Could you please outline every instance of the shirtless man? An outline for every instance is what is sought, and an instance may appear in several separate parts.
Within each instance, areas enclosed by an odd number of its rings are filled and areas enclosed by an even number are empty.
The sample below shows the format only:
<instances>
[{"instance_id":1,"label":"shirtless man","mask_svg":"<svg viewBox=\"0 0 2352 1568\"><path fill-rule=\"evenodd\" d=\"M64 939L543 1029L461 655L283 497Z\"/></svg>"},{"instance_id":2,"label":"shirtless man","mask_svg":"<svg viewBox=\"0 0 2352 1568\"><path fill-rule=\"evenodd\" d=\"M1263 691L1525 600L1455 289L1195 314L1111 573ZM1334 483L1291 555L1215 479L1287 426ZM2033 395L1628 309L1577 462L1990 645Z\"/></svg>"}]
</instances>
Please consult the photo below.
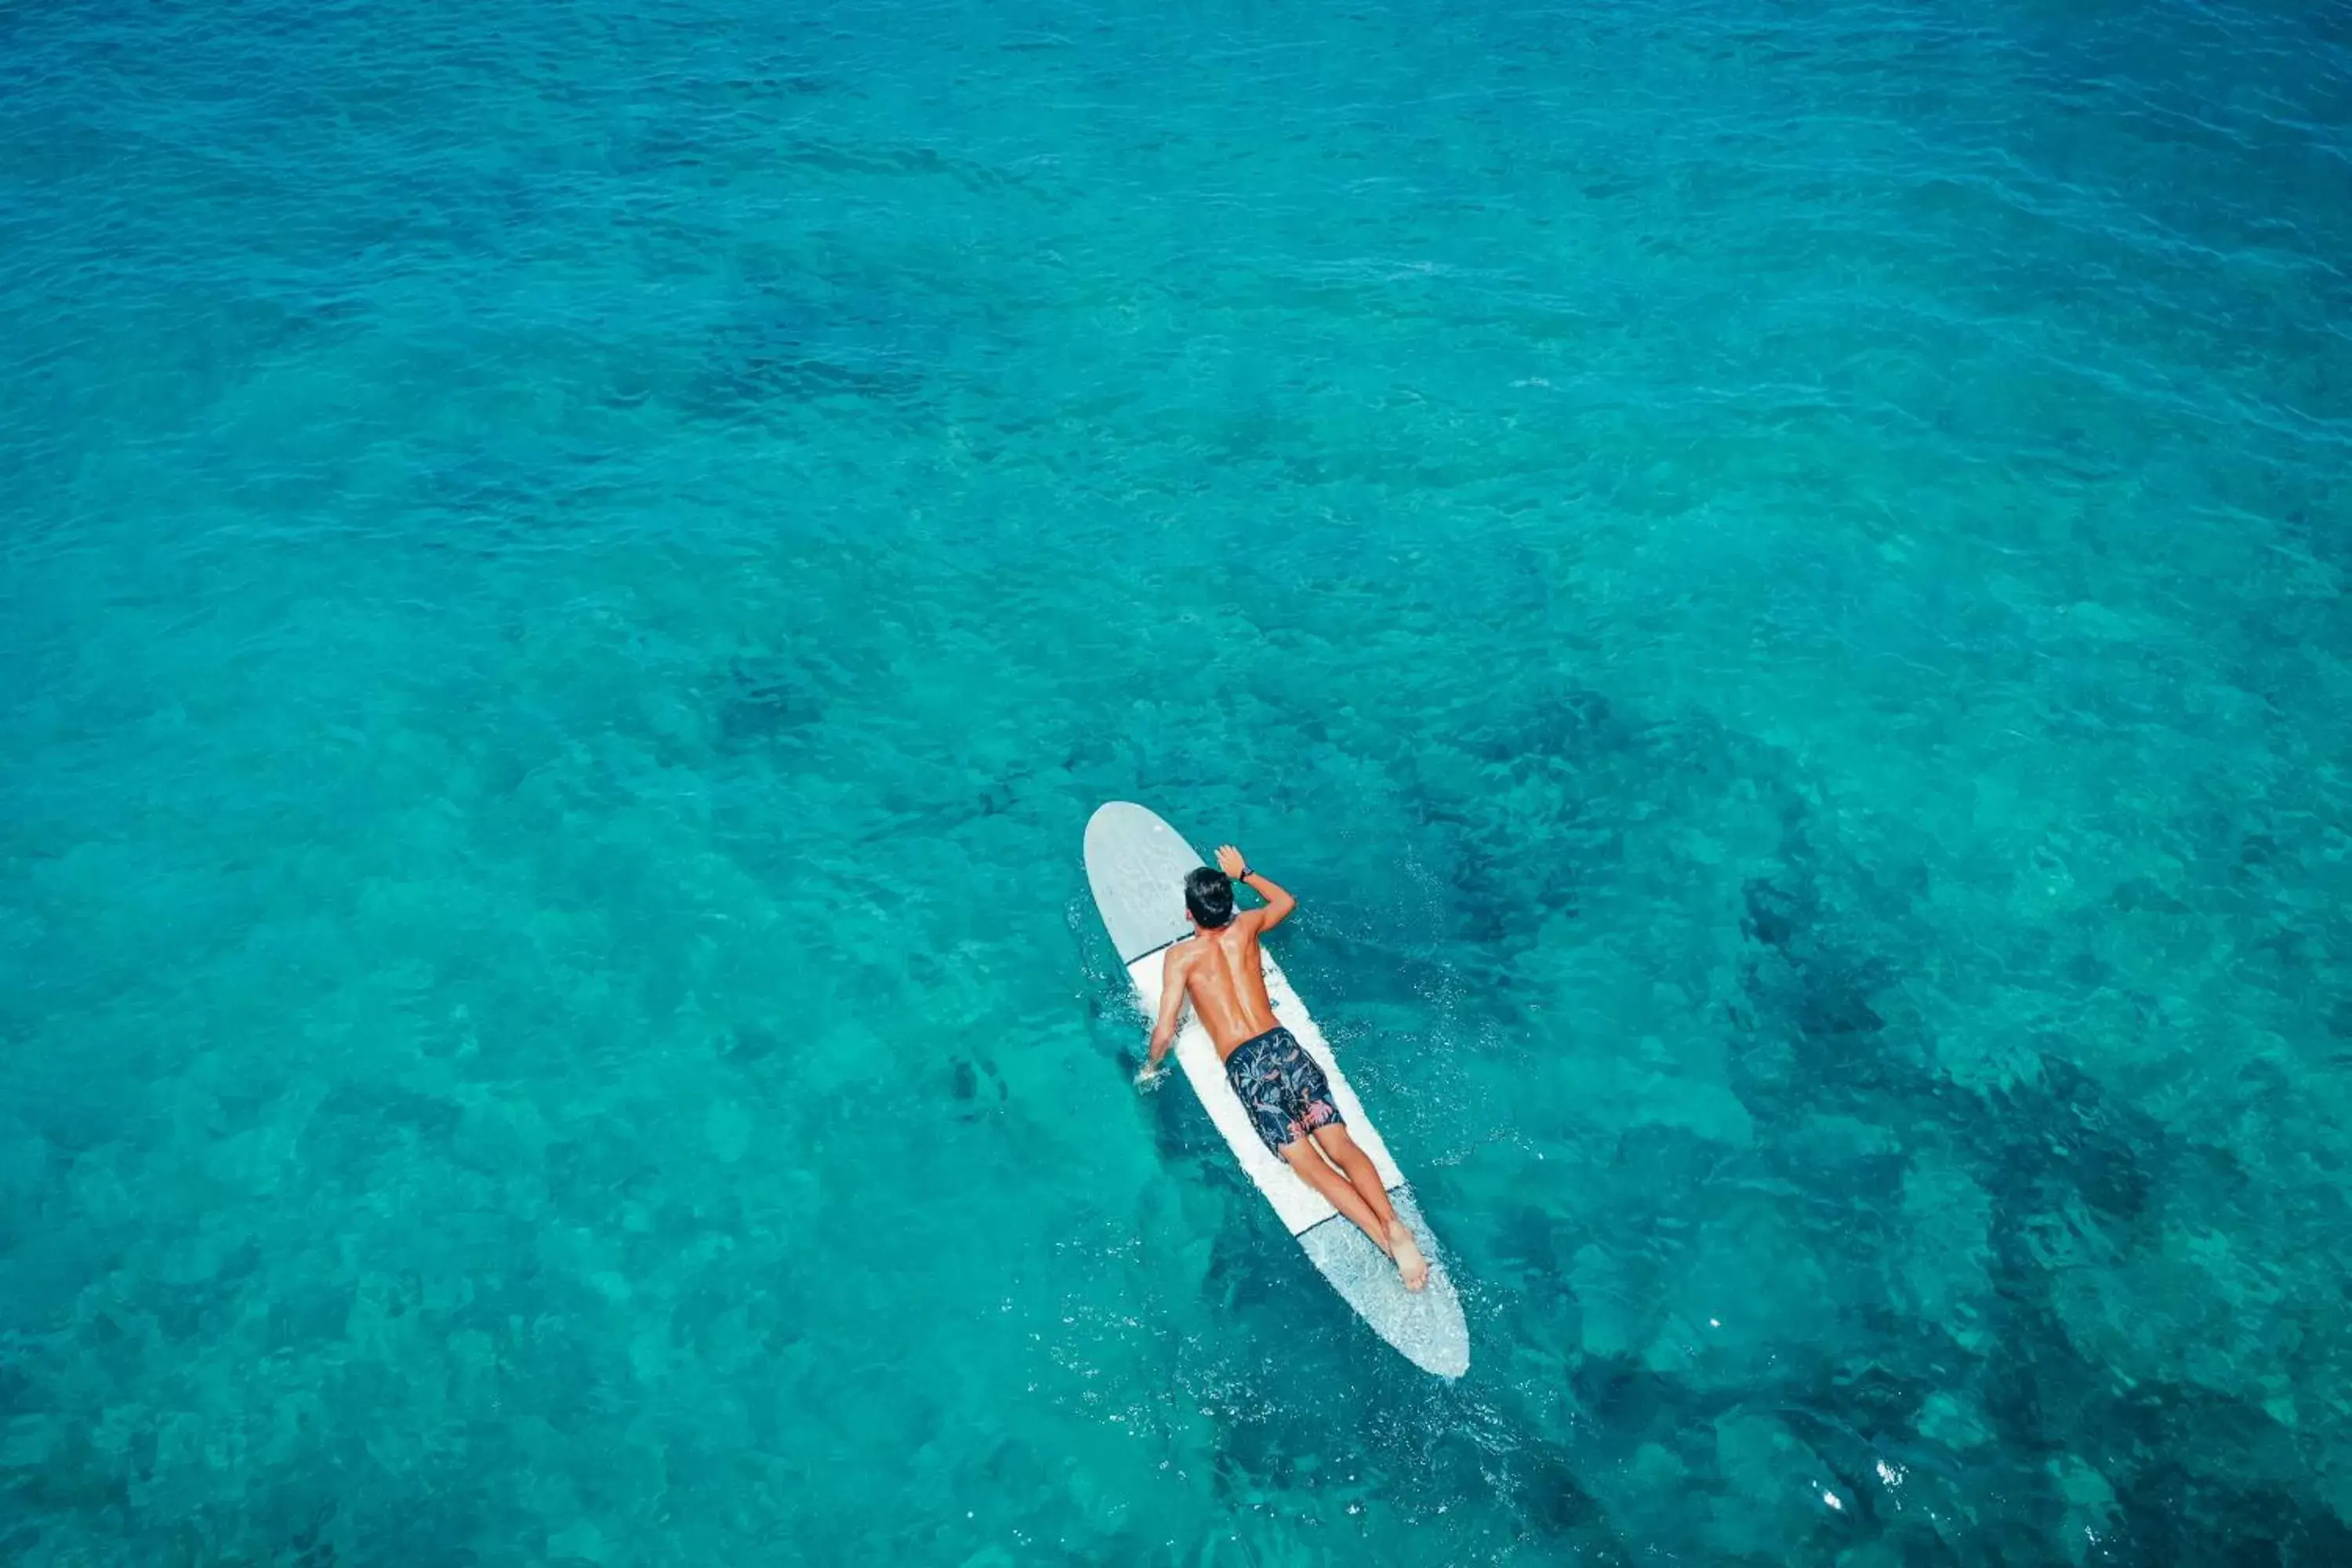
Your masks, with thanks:
<instances>
[{"instance_id":1,"label":"shirtless man","mask_svg":"<svg viewBox=\"0 0 2352 1568\"><path fill-rule=\"evenodd\" d=\"M1375 1166L1346 1130L1322 1070L1274 1016L1262 971L1259 939L1296 910L1296 899L1271 880L1250 870L1239 850L1228 844L1215 852L1219 868L1199 868L1185 878L1185 903L1193 935L1166 949L1161 997L1141 1082L1153 1079L1176 1036L1187 997L1214 1045L1230 1083L1265 1144L1395 1261L1407 1289L1421 1290L1426 1282L1427 1264L1411 1230L1395 1216ZM1238 879L1266 900L1264 908L1235 913L1233 884Z\"/></svg>"}]
</instances>

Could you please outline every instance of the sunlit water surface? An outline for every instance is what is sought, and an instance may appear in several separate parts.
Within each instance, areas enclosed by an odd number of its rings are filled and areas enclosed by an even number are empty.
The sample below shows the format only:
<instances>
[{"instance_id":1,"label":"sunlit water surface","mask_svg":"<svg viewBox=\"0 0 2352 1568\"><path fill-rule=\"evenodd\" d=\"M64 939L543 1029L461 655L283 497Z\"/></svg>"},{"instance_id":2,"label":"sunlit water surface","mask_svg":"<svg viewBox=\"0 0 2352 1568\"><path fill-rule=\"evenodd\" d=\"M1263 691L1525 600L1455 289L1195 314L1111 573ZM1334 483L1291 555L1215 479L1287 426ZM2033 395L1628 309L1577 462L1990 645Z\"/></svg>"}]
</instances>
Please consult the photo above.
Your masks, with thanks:
<instances>
[{"instance_id":1,"label":"sunlit water surface","mask_svg":"<svg viewBox=\"0 0 2352 1568\"><path fill-rule=\"evenodd\" d=\"M2339 1564L2352 1560L2352 1341L2347 1341L2352 449L2352 26L2342 5L2043 3L1311 6L141 4L0 7L0 1553L10 1563L527 1564ZM1139 1036L1077 863L1080 825L1103 798L1141 798L1202 842L1233 838L1305 900L1278 952L1412 1173L1469 1302L1475 1362L1447 1386L1385 1351L1308 1271L1186 1097L1129 1086Z\"/></svg>"}]
</instances>

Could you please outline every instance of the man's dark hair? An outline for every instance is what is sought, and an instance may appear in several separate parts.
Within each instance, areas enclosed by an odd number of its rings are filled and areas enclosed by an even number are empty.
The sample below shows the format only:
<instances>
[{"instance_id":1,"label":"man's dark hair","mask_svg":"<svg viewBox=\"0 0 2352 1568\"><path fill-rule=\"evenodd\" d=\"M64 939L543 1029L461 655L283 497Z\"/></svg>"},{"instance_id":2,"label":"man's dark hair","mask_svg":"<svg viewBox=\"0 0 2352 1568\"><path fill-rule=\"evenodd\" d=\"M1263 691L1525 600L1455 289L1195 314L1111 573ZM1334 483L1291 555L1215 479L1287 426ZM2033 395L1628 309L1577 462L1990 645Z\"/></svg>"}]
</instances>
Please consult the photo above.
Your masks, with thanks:
<instances>
[{"instance_id":1,"label":"man's dark hair","mask_svg":"<svg viewBox=\"0 0 2352 1568\"><path fill-rule=\"evenodd\" d=\"M1234 908L1233 885L1230 878L1220 870L1203 865L1189 873L1184 885L1186 905L1195 921L1204 929L1220 929L1231 921Z\"/></svg>"}]
</instances>

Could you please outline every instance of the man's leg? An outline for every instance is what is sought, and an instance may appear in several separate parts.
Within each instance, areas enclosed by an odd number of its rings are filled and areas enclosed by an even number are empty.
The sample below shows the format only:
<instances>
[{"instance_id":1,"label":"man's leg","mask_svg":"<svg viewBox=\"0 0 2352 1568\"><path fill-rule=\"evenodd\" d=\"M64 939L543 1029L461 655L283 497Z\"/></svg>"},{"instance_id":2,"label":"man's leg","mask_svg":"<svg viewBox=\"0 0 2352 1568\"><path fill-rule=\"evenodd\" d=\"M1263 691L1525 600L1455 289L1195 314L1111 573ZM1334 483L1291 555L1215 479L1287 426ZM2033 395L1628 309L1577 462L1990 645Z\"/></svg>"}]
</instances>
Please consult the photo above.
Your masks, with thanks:
<instances>
[{"instance_id":1,"label":"man's leg","mask_svg":"<svg viewBox=\"0 0 2352 1568\"><path fill-rule=\"evenodd\" d=\"M1332 1122L1315 1129L1310 1135L1314 1142L1360 1194L1379 1222L1382 1237L1396 1219L1375 1165L1352 1139L1342 1123Z\"/></svg>"},{"instance_id":2,"label":"man's leg","mask_svg":"<svg viewBox=\"0 0 2352 1568\"><path fill-rule=\"evenodd\" d=\"M1398 1264L1402 1278L1409 1289L1419 1290L1426 1281L1427 1264L1410 1228L1396 1217L1376 1167L1348 1132L1343 1123L1334 1121L1313 1131L1312 1141L1328 1156L1380 1223L1381 1229L1373 1233Z\"/></svg>"},{"instance_id":3,"label":"man's leg","mask_svg":"<svg viewBox=\"0 0 2352 1568\"><path fill-rule=\"evenodd\" d=\"M1296 1173L1375 1241L1384 1253L1390 1251L1388 1225L1373 1212L1351 1182L1319 1155L1311 1139L1303 1136L1284 1146L1278 1152Z\"/></svg>"}]
</instances>

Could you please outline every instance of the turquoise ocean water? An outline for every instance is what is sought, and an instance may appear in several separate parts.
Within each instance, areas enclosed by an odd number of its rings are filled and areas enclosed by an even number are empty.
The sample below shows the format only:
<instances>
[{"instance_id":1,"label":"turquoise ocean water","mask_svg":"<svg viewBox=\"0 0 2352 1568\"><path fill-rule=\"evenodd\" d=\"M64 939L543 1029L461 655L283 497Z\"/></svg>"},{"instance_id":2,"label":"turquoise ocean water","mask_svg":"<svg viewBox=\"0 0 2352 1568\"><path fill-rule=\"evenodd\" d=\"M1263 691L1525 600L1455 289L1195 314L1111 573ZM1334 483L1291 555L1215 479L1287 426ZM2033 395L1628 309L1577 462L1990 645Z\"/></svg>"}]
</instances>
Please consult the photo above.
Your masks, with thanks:
<instances>
[{"instance_id":1,"label":"turquoise ocean water","mask_svg":"<svg viewBox=\"0 0 2352 1568\"><path fill-rule=\"evenodd\" d=\"M2352 26L2343 4L2068 0L1334 6L163 3L0 5L0 1551L9 1564L2337 1564L2351 1562L2352 656ZM1310 1275L1185 1096L1129 1087L1139 1040L1076 858L1086 814L1121 795L1246 851L1304 899L1279 946L1451 1247L1475 1347L1458 1384L1414 1373Z\"/></svg>"}]
</instances>

